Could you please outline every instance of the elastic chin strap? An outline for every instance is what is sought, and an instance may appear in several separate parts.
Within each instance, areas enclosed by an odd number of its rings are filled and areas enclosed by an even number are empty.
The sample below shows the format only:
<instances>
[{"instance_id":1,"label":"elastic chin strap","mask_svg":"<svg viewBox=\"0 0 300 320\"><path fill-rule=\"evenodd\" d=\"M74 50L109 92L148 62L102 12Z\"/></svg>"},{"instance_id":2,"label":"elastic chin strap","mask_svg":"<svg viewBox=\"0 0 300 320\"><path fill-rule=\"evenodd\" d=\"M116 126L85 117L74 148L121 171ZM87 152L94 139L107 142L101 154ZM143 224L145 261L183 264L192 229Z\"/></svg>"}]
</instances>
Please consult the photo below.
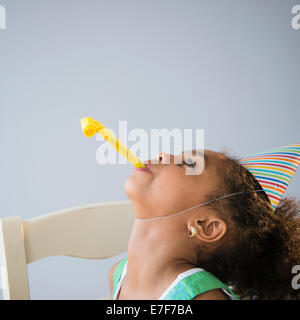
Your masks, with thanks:
<instances>
[{"instance_id":1,"label":"elastic chin strap","mask_svg":"<svg viewBox=\"0 0 300 320\"><path fill-rule=\"evenodd\" d=\"M244 193L246 191L241 191L243 192L238 192L223 196L220 197L213 200L208 201L194 206L179 212L174 213L170 215L159 217L153 218L149 218L141 219L135 218L136 221L151 221L163 219L169 218L177 215L185 213L195 208L203 206L216 201L222 199L240 194ZM252 190L254 191L249 191L252 192L264 192L264 190Z\"/></svg>"}]
</instances>

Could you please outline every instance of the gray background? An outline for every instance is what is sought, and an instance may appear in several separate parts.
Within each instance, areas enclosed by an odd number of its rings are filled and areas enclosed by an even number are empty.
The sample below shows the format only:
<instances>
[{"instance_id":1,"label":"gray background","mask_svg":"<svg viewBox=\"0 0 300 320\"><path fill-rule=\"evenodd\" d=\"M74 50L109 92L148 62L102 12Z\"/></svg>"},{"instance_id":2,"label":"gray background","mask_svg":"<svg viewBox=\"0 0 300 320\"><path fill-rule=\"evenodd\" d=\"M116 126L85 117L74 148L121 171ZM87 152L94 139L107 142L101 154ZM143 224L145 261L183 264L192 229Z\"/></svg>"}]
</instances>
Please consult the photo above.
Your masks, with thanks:
<instances>
[{"instance_id":1,"label":"gray background","mask_svg":"<svg viewBox=\"0 0 300 320\"><path fill-rule=\"evenodd\" d=\"M79 123L81 116L92 116L117 132L119 120L128 120L128 130L141 127L149 132L153 128L205 128L205 148L219 151L223 146L236 155L241 156L288 144L300 142L299 128L300 32L291 28L291 8L300 1L276 0L237 1L164 0L144 1L54 0L50 1L26 0L0 0L7 10L7 31L0 31L0 142L1 148L0 171L1 216L19 216L26 220L52 211L85 204L105 201L128 200L124 191L124 183L131 173L132 165L99 165L96 161L96 151L101 142L83 137ZM28 266L32 299L93 299L109 295L108 276L109 267L125 253L107 260L93 261L62 257L51 257L33 263ZM297 172L286 193L300 198L300 176Z\"/></svg>"}]
</instances>

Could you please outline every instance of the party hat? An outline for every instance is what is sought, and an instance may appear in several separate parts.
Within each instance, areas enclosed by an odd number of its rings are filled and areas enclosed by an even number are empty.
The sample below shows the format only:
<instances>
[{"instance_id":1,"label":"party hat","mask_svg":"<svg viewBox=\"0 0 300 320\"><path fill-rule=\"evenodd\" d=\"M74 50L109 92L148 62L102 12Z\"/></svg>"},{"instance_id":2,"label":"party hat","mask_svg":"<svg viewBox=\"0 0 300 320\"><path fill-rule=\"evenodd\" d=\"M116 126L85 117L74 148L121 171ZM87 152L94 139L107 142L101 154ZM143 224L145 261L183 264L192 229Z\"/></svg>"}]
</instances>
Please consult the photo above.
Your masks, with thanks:
<instances>
[{"instance_id":1,"label":"party hat","mask_svg":"<svg viewBox=\"0 0 300 320\"><path fill-rule=\"evenodd\" d=\"M300 162L300 144L295 144L269 150L262 153L257 153L245 158L239 160L240 164L249 170L256 178L267 195L274 210L275 210L283 196Z\"/></svg>"}]
</instances>

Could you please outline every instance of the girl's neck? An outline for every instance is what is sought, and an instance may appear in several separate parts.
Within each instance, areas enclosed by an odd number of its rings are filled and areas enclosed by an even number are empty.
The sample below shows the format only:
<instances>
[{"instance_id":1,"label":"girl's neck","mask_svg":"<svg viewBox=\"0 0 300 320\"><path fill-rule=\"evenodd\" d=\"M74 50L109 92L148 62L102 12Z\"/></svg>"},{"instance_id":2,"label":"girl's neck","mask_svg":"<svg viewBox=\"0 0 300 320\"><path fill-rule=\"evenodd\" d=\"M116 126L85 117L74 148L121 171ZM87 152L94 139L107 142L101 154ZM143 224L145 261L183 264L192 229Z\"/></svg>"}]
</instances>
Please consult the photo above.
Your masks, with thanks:
<instances>
[{"instance_id":1,"label":"girl's neck","mask_svg":"<svg viewBox=\"0 0 300 320\"><path fill-rule=\"evenodd\" d=\"M176 221L159 220L157 221L135 221L129 241L128 250L128 258L126 278L126 283L132 293L136 290L140 292L149 292L155 288L166 287L180 273L195 267L196 259L187 230L182 223L176 223Z\"/></svg>"}]
</instances>

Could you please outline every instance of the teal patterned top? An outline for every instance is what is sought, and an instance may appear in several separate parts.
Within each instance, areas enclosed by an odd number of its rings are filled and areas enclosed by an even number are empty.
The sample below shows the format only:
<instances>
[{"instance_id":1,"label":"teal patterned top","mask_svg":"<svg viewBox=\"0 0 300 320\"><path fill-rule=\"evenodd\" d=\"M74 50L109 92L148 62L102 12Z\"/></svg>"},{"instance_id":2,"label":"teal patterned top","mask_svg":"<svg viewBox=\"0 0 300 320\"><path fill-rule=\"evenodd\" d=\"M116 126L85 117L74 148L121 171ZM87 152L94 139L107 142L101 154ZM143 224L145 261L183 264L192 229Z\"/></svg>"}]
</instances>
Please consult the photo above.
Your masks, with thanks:
<instances>
[{"instance_id":1,"label":"teal patterned top","mask_svg":"<svg viewBox=\"0 0 300 320\"><path fill-rule=\"evenodd\" d=\"M181 273L180 273L170 286L167 288L158 300L192 300L197 296L211 290L217 289L221 289L224 293L228 295L230 299L239 300L239 298L231 289L210 273L200 268L194 268ZM122 283L122 281L126 273L127 269L127 265L128 257L126 256L119 262L114 271L113 278L113 295L112 293L113 300L117 300L118 296Z\"/></svg>"}]
</instances>

